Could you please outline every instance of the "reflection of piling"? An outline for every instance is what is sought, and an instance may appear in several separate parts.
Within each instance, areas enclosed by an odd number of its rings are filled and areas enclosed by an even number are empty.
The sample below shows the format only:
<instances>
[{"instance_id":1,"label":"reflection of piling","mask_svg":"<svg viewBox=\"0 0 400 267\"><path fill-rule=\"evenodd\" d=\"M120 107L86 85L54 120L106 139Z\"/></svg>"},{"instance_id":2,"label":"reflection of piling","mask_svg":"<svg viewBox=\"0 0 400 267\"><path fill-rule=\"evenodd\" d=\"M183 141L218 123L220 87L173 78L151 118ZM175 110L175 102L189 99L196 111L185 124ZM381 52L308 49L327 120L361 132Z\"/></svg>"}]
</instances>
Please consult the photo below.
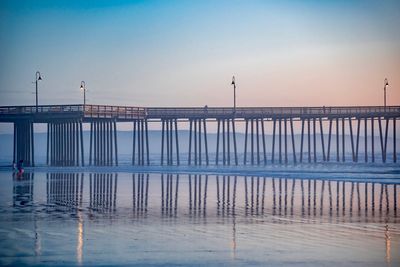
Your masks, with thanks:
<instances>
[{"instance_id":1,"label":"reflection of piling","mask_svg":"<svg viewBox=\"0 0 400 267\"><path fill-rule=\"evenodd\" d=\"M33 197L34 173L24 173L23 175L19 176L20 175L14 173L13 176L13 206L22 206L30 204L33 201Z\"/></svg>"},{"instance_id":2,"label":"reflection of piling","mask_svg":"<svg viewBox=\"0 0 400 267\"><path fill-rule=\"evenodd\" d=\"M207 199L208 183L208 175L202 176L204 175L189 175L188 180L189 178L189 210L190 214L199 214L202 212L205 216L206 212Z\"/></svg>"},{"instance_id":3,"label":"reflection of piling","mask_svg":"<svg viewBox=\"0 0 400 267\"><path fill-rule=\"evenodd\" d=\"M47 175L47 202L55 204L61 206L67 206L72 208L76 208L82 206L83 190L84 174L76 173L51 173Z\"/></svg>"},{"instance_id":4,"label":"reflection of piling","mask_svg":"<svg viewBox=\"0 0 400 267\"><path fill-rule=\"evenodd\" d=\"M222 177L217 175L216 177L217 191L217 213L219 214L226 215L230 214L235 215L236 200L237 180L237 176L222 176ZM233 178L233 181L231 181L231 178Z\"/></svg>"},{"instance_id":5,"label":"reflection of piling","mask_svg":"<svg viewBox=\"0 0 400 267\"><path fill-rule=\"evenodd\" d=\"M161 208L162 214L168 215L172 215L176 216L178 207L178 202L179 180L179 175L175 175L171 174L161 174ZM175 184L174 182L175 179Z\"/></svg>"},{"instance_id":6,"label":"reflection of piling","mask_svg":"<svg viewBox=\"0 0 400 267\"><path fill-rule=\"evenodd\" d=\"M256 177L253 176L249 177L244 177L245 181L244 185L245 187L245 208L246 216L250 211L250 214L262 214L264 211L265 194L266 186L266 178L258 176ZM235 186L234 190L236 190L236 176L235 179Z\"/></svg>"},{"instance_id":7,"label":"reflection of piling","mask_svg":"<svg viewBox=\"0 0 400 267\"><path fill-rule=\"evenodd\" d=\"M118 174L106 173L93 173L95 174L90 174L89 179L90 199L89 204L91 209L102 210L115 210L116 206L117 187L118 181Z\"/></svg>"},{"instance_id":8,"label":"reflection of piling","mask_svg":"<svg viewBox=\"0 0 400 267\"><path fill-rule=\"evenodd\" d=\"M133 211L137 211L137 214L142 214L147 212L148 200L149 177L149 174L140 173L136 175L132 173L132 196Z\"/></svg>"}]
</instances>

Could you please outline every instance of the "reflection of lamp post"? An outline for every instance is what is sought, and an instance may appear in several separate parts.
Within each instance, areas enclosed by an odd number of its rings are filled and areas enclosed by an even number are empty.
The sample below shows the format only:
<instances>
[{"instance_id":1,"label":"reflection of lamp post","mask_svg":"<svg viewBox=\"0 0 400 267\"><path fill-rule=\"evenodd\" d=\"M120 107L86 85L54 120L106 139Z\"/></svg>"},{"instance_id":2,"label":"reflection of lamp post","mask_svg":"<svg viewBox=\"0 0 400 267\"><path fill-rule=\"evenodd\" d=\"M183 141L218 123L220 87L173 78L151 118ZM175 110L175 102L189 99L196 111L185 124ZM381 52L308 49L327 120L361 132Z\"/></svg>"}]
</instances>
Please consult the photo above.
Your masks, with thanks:
<instances>
[{"instance_id":1,"label":"reflection of lamp post","mask_svg":"<svg viewBox=\"0 0 400 267\"><path fill-rule=\"evenodd\" d=\"M42 80L41 75L39 71L37 71L35 75L36 77L35 76L36 80L35 78L36 92L36 113L38 110L38 81Z\"/></svg>"},{"instance_id":2,"label":"reflection of lamp post","mask_svg":"<svg viewBox=\"0 0 400 267\"><path fill-rule=\"evenodd\" d=\"M388 80L389 79L385 78L384 83L384 106L386 110L386 89L389 84L388 85Z\"/></svg>"},{"instance_id":3,"label":"reflection of lamp post","mask_svg":"<svg viewBox=\"0 0 400 267\"><path fill-rule=\"evenodd\" d=\"M233 85L234 89L234 114L236 111L236 89L235 76L232 77L232 81L231 85Z\"/></svg>"},{"instance_id":4,"label":"reflection of lamp post","mask_svg":"<svg viewBox=\"0 0 400 267\"><path fill-rule=\"evenodd\" d=\"M84 96L84 108L85 110L86 100L86 88L85 81L81 81L80 89L83 90Z\"/></svg>"}]
</instances>

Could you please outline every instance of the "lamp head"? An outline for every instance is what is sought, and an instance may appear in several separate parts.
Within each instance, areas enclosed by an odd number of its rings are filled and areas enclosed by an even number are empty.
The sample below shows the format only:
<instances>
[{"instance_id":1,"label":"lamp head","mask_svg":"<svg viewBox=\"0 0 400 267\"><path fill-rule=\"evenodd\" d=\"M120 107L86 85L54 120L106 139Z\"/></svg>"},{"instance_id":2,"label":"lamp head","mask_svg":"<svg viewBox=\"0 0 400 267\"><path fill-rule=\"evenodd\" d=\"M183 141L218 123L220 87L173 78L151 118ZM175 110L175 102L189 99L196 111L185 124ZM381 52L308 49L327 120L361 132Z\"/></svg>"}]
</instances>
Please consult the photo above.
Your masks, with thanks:
<instances>
[{"instance_id":1,"label":"lamp head","mask_svg":"<svg viewBox=\"0 0 400 267\"><path fill-rule=\"evenodd\" d=\"M235 85L235 76L233 76L232 79L231 85Z\"/></svg>"},{"instance_id":2,"label":"lamp head","mask_svg":"<svg viewBox=\"0 0 400 267\"><path fill-rule=\"evenodd\" d=\"M37 81L42 80L41 74L38 70L36 73L36 79Z\"/></svg>"},{"instance_id":3,"label":"lamp head","mask_svg":"<svg viewBox=\"0 0 400 267\"><path fill-rule=\"evenodd\" d=\"M85 81L81 81L80 89L83 90L85 90Z\"/></svg>"},{"instance_id":4,"label":"lamp head","mask_svg":"<svg viewBox=\"0 0 400 267\"><path fill-rule=\"evenodd\" d=\"M388 79L386 77L384 81L384 86L388 86L389 84L388 83Z\"/></svg>"}]
</instances>

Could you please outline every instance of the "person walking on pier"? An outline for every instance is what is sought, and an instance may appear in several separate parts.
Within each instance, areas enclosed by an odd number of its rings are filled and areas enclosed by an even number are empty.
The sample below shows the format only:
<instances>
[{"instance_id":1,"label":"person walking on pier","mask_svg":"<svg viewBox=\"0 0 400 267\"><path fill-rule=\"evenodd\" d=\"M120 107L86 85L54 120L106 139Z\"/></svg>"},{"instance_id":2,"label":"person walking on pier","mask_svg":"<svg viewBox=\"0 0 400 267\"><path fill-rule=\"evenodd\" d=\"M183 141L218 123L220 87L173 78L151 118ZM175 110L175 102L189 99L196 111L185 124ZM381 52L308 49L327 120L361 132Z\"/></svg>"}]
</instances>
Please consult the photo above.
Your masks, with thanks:
<instances>
[{"instance_id":1,"label":"person walking on pier","mask_svg":"<svg viewBox=\"0 0 400 267\"><path fill-rule=\"evenodd\" d=\"M23 160L20 160L17 165L18 173L21 174L22 174L24 170L23 167L23 163L24 165Z\"/></svg>"}]
</instances>

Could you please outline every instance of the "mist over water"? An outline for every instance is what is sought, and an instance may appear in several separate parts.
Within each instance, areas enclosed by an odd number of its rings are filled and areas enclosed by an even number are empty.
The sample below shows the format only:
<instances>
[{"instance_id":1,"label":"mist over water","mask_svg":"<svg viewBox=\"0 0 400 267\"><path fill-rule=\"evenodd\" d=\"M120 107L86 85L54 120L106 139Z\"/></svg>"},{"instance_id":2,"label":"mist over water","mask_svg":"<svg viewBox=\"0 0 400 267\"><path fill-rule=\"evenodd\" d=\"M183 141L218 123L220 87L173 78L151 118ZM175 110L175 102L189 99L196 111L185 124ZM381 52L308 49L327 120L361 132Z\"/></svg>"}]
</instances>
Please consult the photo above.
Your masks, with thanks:
<instances>
[{"instance_id":1,"label":"mist over water","mask_svg":"<svg viewBox=\"0 0 400 267\"><path fill-rule=\"evenodd\" d=\"M46 171L26 172L21 178L6 171L0 172L2 183L0 190L0 265L90 265L94 264L115 265L235 265L239 266L256 265L283 265L318 266L326 264L333 265L371 266L398 265L400 244L398 180L392 178L360 179L362 174L334 180L319 178L309 179L305 176L287 178L261 175L239 175L165 172L151 173L144 171L136 172L116 171L66 171L50 169Z\"/></svg>"}]
</instances>

